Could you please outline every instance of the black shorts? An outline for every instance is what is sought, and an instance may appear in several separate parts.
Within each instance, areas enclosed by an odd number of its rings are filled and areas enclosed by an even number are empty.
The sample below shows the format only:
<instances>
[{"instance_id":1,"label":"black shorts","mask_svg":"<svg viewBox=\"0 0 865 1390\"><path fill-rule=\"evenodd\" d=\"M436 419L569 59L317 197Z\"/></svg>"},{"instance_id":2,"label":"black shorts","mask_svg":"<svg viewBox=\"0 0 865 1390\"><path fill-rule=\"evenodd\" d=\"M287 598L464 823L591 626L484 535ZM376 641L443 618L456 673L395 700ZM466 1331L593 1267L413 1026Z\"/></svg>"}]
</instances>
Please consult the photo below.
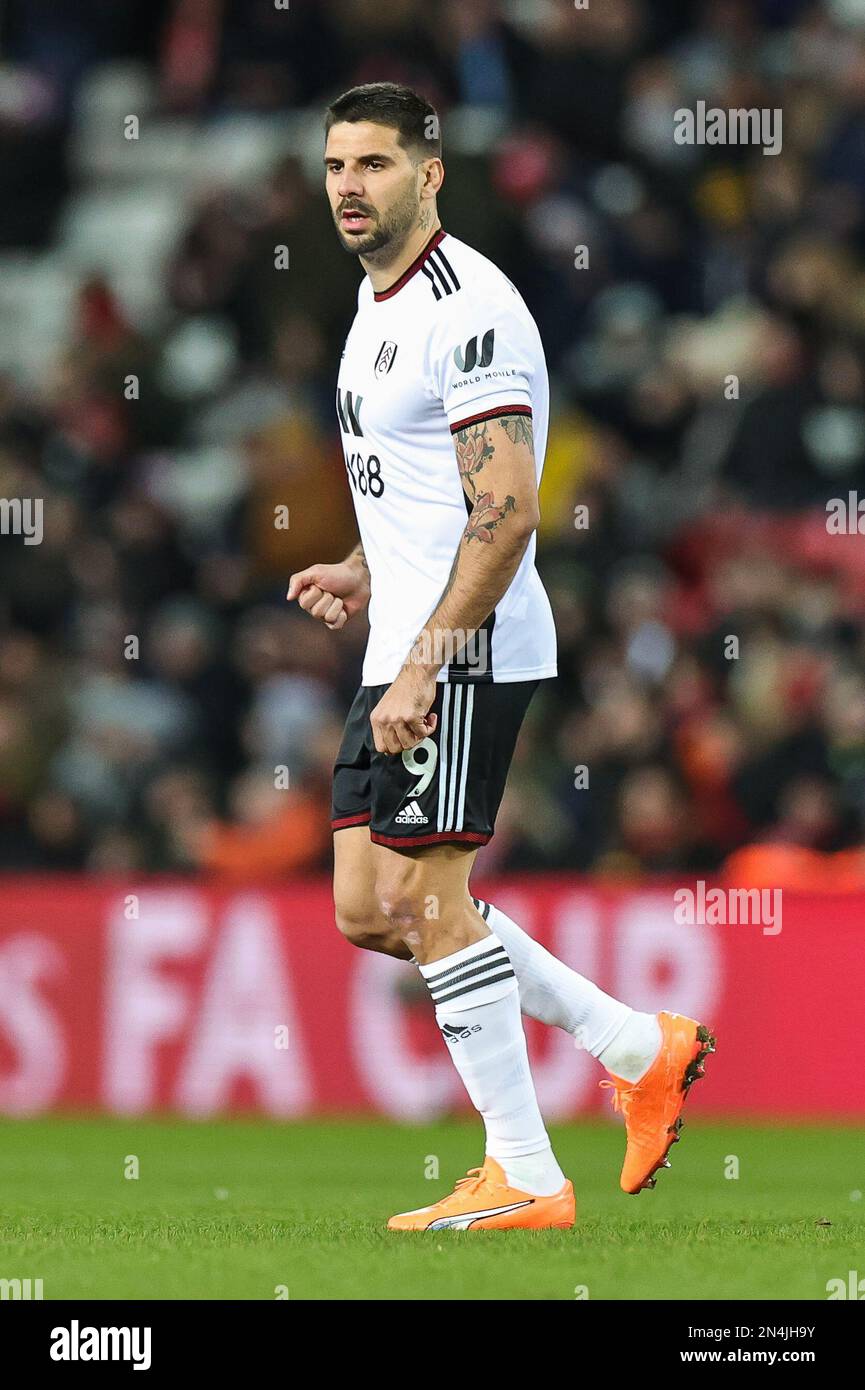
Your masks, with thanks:
<instances>
[{"instance_id":1,"label":"black shorts","mask_svg":"<svg viewBox=\"0 0 865 1390\"><path fill-rule=\"evenodd\" d=\"M373 842L397 848L456 841L484 844L491 838L520 727L539 680L516 682L438 683L432 711L439 716L435 732L412 749L393 756L375 751L369 716L390 685L361 686L351 706L334 769L332 803L332 829L368 824Z\"/></svg>"}]
</instances>

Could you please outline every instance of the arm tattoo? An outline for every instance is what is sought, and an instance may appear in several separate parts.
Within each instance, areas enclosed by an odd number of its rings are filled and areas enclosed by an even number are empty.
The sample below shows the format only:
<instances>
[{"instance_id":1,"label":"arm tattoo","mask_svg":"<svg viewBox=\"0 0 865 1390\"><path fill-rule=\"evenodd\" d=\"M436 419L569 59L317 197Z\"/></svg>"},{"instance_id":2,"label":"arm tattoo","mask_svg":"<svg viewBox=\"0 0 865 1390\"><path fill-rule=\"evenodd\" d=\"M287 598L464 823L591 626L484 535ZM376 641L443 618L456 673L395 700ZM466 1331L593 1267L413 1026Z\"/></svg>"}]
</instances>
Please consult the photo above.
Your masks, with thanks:
<instances>
[{"instance_id":1,"label":"arm tattoo","mask_svg":"<svg viewBox=\"0 0 865 1390\"><path fill-rule=\"evenodd\" d=\"M506 496L503 506L497 505L492 494L488 492L478 496L463 533L467 543L475 538L486 544L494 542L493 533L508 514L516 510L515 498L511 495Z\"/></svg>"},{"instance_id":2,"label":"arm tattoo","mask_svg":"<svg viewBox=\"0 0 865 1390\"><path fill-rule=\"evenodd\" d=\"M533 430L531 416L515 415L499 418L498 422L512 443L517 444L525 443L533 450Z\"/></svg>"},{"instance_id":3,"label":"arm tattoo","mask_svg":"<svg viewBox=\"0 0 865 1390\"><path fill-rule=\"evenodd\" d=\"M452 592L458 573L464 545L476 540L485 546L494 543L496 529L504 522L508 515L517 511L516 498L509 493L499 505L490 489L478 494L475 479L495 450L490 438L489 426L498 423L512 444L527 443L531 452L533 445L531 417L521 416L496 417L461 427L453 435L460 479L471 510L445 586L426 628L416 638L406 664L419 657L423 660L427 647L422 640L435 630L442 607ZM496 601L494 596L489 603L491 612Z\"/></svg>"},{"instance_id":4,"label":"arm tattoo","mask_svg":"<svg viewBox=\"0 0 865 1390\"><path fill-rule=\"evenodd\" d=\"M475 478L496 450L490 439L488 427L496 422L514 444L526 443L532 450L533 443L532 417L520 415L499 417L465 426L455 432L454 439L460 479L467 497L474 504L463 535L467 542L476 539L486 544L494 540L493 533L509 513L516 511L516 501L512 495L507 495L502 505L497 504L491 491L478 494ZM455 564L444 593L450 589L456 570Z\"/></svg>"},{"instance_id":5,"label":"arm tattoo","mask_svg":"<svg viewBox=\"0 0 865 1390\"><path fill-rule=\"evenodd\" d=\"M492 494L485 492L476 502L466 524L462 538L467 544L475 538L485 544L492 543L494 539L493 532L508 513L516 510L515 498L508 494L502 507L496 505ZM455 554L447 581L436 606L437 611L452 589L458 570L462 547L460 546Z\"/></svg>"},{"instance_id":6,"label":"arm tattoo","mask_svg":"<svg viewBox=\"0 0 865 1390\"><path fill-rule=\"evenodd\" d=\"M494 454L494 447L490 441L486 421L459 429L454 436L460 479L467 496L473 501L476 496L474 476L483 468L485 461Z\"/></svg>"},{"instance_id":7,"label":"arm tattoo","mask_svg":"<svg viewBox=\"0 0 865 1390\"><path fill-rule=\"evenodd\" d=\"M533 447L533 429L531 417L516 415L500 417L461 428L454 434L454 440L460 479L467 496L473 501L477 500L476 475L481 471L489 458L493 456L495 448L490 438L489 425L498 424L512 444L526 444L531 451Z\"/></svg>"}]
</instances>

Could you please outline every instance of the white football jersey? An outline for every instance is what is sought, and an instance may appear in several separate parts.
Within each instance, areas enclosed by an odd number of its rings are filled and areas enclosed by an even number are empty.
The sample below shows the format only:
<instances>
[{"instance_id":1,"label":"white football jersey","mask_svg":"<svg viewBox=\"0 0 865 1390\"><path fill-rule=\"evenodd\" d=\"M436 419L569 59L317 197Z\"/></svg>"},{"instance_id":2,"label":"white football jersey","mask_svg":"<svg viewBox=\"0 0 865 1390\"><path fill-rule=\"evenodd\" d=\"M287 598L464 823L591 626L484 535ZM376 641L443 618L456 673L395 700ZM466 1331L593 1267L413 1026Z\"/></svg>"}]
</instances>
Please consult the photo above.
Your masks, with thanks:
<instances>
[{"instance_id":1,"label":"white football jersey","mask_svg":"<svg viewBox=\"0 0 865 1390\"><path fill-rule=\"evenodd\" d=\"M461 427L505 412L531 416L537 477L541 477L548 429L549 389L545 358L537 326L516 288L489 259L439 228L410 267L386 291L374 292L368 276L360 283L357 312L345 344L338 378L337 411L360 536L371 576L370 633L361 678L365 687L393 681L445 589L470 509L459 477L453 434ZM484 626L459 652L460 634L427 659L443 661L437 680L511 682L556 676L556 635L550 604L534 565L535 539L533 534L517 573ZM484 491L482 471L474 482L479 496Z\"/></svg>"}]
</instances>

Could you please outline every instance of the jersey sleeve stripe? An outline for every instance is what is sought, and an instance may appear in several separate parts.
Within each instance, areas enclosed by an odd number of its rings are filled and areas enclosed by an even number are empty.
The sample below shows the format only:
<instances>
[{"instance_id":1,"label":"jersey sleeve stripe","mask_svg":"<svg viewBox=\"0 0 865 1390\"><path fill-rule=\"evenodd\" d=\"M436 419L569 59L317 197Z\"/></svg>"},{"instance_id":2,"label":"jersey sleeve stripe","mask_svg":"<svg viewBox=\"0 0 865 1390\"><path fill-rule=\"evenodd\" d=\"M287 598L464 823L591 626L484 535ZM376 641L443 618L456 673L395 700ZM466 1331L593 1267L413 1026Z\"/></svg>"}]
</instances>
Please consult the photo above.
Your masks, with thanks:
<instances>
[{"instance_id":1,"label":"jersey sleeve stripe","mask_svg":"<svg viewBox=\"0 0 865 1390\"><path fill-rule=\"evenodd\" d=\"M510 405L494 407L451 424L449 431L453 434L459 430L473 424L507 415L517 415L532 416L532 407L519 404Z\"/></svg>"}]
</instances>

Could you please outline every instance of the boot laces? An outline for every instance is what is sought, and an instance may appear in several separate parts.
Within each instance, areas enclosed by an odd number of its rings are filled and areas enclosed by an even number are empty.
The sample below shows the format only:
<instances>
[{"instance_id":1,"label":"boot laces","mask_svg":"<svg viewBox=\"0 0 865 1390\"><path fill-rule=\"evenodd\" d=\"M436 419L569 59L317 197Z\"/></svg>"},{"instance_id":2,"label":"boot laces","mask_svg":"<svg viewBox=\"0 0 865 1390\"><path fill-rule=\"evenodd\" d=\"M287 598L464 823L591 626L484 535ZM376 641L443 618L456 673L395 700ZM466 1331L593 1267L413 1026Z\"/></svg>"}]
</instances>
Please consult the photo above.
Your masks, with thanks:
<instances>
[{"instance_id":1,"label":"boot laces","mask_svg":"<svg viewBox=\"0 0 865 1390\"><path fill-rule=\"evenodd\" d=\"M622 1112L629 1141L640 1143L650 1141L654 1136L656 1126L652 1117L640 1112L636 1107L642 1097L643 1089L639 1084L620 1086L610 1080L601 1080L598 1086L612 1091L612 1104L614 1112Z\"/></svg>"},{"instance_id":2,"label":"boot laces","mask_svg":"<svg viewBox=\"0 0 865 1390\"><path fill-rule=\"evenodd\" d=\"M612 1093L611 1099L613 1109L616 1113L621 1112L627 1122L631 1104L638 1092L638 1087L634 1085L629 1087L620 1086L609 1080L602 1080L598 1083L600 1088L610 1089Z\"/></svg>"},{"instance_id":3,"label":"boot laces","mask_svg":"<svg viewBox=\"0 0 865 1390\"><path fill-rule=\"evenodd\" d=\"M482 1167L471 1168L468 1170L466 1176L458 1180L455 1185L455 1190L463 1188L470 1192L476 1192L487 1180L486 1168Z\"/></svg>"}]
</instances>

